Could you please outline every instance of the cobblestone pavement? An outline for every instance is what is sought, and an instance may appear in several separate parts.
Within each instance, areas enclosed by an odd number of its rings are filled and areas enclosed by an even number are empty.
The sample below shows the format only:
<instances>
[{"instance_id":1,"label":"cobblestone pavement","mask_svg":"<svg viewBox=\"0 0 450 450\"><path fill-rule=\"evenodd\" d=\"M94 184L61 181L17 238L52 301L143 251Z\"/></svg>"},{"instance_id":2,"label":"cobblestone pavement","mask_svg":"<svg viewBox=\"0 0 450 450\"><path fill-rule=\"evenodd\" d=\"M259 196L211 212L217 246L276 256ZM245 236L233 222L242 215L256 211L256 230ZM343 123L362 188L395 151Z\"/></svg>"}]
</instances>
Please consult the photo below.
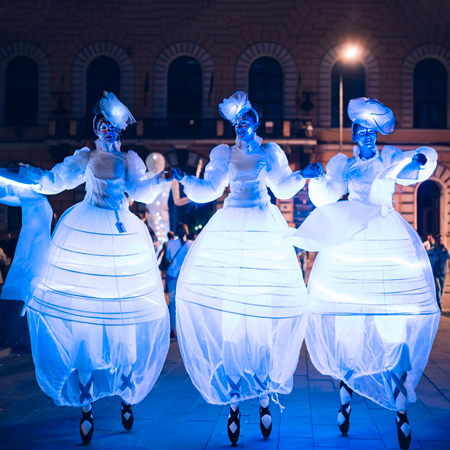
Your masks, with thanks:
<instances>
[{"instance_id":1,"label":"cobblestone pavement","mask_svg":"<svg viewBox=\"0 0 450 450\"><path fill-rule=\"evenodd\" d=\"M293 392L282 398L285 410L281 415L277 406L272 404L274 427L270 440L262 440L259 428L258 401L247 401L242 404L242 431L239 448L268 450L311 449L365 449L398 448L394 418L396 414L358 396L354 397L350 432L348 438L340 436L336 421L338 405L338 383L321 375L314 369L303 347L296 373ZM95 433L90 448L97 449L215 449L230 448L226 431L227 407L207 405L192 384L184 368L176 341L172 341L169 354L162 373L155 387L145 400L135 407L135 424L132 432L125 432L120 422L120 398L103 399L94 404ZM33 363L30 353L0 358L0 449L53 449L80 448L78 429L80 409L56 407L50 398L41 392L35 380ZM413 431L412 449L437 450L450 449L450 294L444 300L444 312L428 366L417 390L418 399L408 412Z\"/></svg>"}]
</instances>

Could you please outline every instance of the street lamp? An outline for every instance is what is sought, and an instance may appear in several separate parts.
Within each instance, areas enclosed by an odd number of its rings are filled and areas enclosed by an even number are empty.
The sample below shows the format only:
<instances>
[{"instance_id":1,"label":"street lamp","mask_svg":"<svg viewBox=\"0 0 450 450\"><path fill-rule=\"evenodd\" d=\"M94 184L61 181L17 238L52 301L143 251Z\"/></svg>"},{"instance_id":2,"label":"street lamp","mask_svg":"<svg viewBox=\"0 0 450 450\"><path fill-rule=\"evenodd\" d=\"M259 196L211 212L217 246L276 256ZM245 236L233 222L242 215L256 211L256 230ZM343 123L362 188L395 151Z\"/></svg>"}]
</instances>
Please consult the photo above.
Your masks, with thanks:
<instances>
[{"instance_id":1,"label":"street lamp","mask_svg":"<svg viewBox=\"0 0 450 450\"><path fill-rule=\"evenodd\" d=\"M339 152L342 152L343 142L343 75L341 70L340 76L339 93ZM345 62L350 62L355 60L358 56L359 52L356 47L351 45L344 46L341 56L341 60Z\"/></svg>"}]
</instances>

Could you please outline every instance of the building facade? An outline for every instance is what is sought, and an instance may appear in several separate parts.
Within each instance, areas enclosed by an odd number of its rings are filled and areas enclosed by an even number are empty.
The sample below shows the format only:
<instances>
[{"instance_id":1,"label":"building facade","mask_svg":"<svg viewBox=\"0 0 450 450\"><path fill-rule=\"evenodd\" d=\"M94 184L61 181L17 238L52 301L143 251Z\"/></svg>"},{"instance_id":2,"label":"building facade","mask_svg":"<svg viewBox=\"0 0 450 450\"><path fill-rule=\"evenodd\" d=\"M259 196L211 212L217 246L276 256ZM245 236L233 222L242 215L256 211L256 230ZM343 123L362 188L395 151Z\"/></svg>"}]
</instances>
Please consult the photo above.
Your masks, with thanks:
<instances>
[{"instance_id":1,"label":"building facade","mask_svg":"<svg viewBox=\"0 0 450 450\"><path fill-rule=\"evenodd\" d=\"M153 0L103 1L44 1L30 2L21 0L1 4L0 47L0 163L23 161L47 169L87 143L93 143L92 108L104 89L114 91L135 115L138 124L123 134L123 147L135 149L144 159L152 151L165 154L168 165L179 166L192 173L207 163L210 149L221 142L233 142L233 129L218 115L217 104L236 90L246 90L262 115L260 134L267 140L275 140L286 152L294 170L312 162L327 162L339 149L339 87L341 78L345 106L349 99L363 95L377 98L393 109L397 119L397 131L391 136L380 136L380 146L387 143L408 149L424 145L434 146L440 155L438 167L430 181L400 191L395 195L396 207L423 237L428 233L450 235L450 36L449 31L450 11L445 0L287 1L251 0L240 2L226 0L168 1ZM298 224L310 209L305 191L292 200L278 203L289 223ZM57 216L84 196L81 187L74 191L62 193L50 199ZM20 222L12 208L2 207L0 214L0 230L17 228ZM344 110L343 151L351 156L352 144L348 118ZM351 62L344 57L350 45L355 55Z\"/></svg>"}]
</instances>

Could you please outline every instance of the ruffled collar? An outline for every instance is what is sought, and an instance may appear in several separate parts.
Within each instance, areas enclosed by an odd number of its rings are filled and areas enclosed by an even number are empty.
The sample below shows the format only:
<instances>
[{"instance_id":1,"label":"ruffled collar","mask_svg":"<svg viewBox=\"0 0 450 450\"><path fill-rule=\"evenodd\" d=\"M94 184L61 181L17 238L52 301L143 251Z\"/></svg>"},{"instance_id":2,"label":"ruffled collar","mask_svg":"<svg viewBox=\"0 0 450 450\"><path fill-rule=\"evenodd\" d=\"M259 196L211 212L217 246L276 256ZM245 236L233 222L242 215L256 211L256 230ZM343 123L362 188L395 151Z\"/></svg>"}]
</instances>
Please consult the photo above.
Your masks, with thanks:
<instances>
[{"instance_id":1,"label":"ruffled collar","mask_svg":"<svg viewBox=\"0 0 450 450\"><path fill-rule=\"evenodd\" d=\"M359 148L356 144L353 148L353 154L357 161L364 161L362 162L371 161L377 159L380 155L379 151L377 146L375 146L375 155L370 158L361 157L360 155Z\"/></svg>"},{"instance_id":2,"label":"ruffled collar","mask_svg":"<svg viewBox=\"0 0 450 450\"><path fill-rule=\"evenodd\" d=\"M112 143L108 143L104 142L99 139L98 138L95 142L97 150L102 151L108 153L120 152L121 150L121 142L120 140L116 140L116 141Z\"/></svg>"},{"instance_id":3,"label":"ruffled collar","mask_svg":"<svg viewBox=\"0 0 450 450\"><path fill-rule=\"evenodd\" d=\"M239 139L240 138L236 137L236 146L240 149L245 153L251 153L257 150L258 150L261 145L263 139L257 135L255 133L254 140L248 143Z\"/></svg>"}]
</instances>

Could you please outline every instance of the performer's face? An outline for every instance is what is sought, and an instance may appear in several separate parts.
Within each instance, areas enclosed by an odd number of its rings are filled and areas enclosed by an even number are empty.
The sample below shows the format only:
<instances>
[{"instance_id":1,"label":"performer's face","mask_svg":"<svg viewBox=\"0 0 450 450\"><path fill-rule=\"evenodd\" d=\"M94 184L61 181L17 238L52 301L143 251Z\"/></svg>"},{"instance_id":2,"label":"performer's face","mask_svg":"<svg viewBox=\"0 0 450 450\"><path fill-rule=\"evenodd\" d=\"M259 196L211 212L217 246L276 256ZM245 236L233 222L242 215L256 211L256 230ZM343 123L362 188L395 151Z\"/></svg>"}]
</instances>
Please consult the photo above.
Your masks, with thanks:
<instances>
[{"instance_id":1,"label":"performer's face","mask_svg":"<svg viewBox=\"0 0 450 450\"><path fill-rule=\"evenodd\" d=\"M94 133L99 137L100 141L111 143L116 141L118 137L118 131L110 122L105 119L100 119L97 124L97 128Z\"/></svg>"},{"instance_id":2,"label":"performer's face","mask_svg":"<svg viewBox=\"0 0 450 450\"><path fill-rule=\"evenodd\" d=\"M254 139L255 133L258 126L254 119L251 115L245 114L239 118L235 126L235 131L238 138L246 142L250 142Z\"/></svg>"},{"instance_id":3,"label":"performer's face","mask_svg":"<svg viewBox=\"0 0 450 450\"><path fill-rule=\"evenodd\" d=\"M375 143L376 143L377 135L376 131L370 128L363 127L357 123L354 127L352 136L353 140L358 146L360 150L370 150L374 151Z\"/></svg>"}]
</instances>

